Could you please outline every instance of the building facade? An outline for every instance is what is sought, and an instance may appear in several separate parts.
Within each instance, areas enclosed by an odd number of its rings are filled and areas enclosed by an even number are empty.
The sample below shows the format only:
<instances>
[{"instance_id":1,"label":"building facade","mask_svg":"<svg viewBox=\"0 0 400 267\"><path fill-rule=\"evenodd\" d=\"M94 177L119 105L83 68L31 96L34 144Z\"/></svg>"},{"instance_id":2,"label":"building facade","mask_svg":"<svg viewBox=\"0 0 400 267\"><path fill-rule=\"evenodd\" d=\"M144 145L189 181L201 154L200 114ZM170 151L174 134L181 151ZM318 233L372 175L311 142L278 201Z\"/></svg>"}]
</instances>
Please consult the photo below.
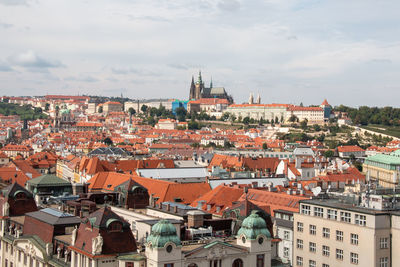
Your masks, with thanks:
<instances>
[{"instance_id":1,"label":"building facade","mask_svg":"<svg viewBox=\"0 0 400 267\"><path fill-rule=\"evenodd\" d=\"M392 231L398 231L399 225L392 225L392 220L398 222L398 215L393 218L390 211L382 210L375 210L358 206L353 203L345 203L337 199L314 199L301 201L299 213L294 214L294 241L293 266L321 266L325 267L334 266L347 266L380 267L397 266L395 265L390 265L392 260L398 262L398 256L394 252L397 248L393 247L391 239Z\"/></svg>"}]
</instances>

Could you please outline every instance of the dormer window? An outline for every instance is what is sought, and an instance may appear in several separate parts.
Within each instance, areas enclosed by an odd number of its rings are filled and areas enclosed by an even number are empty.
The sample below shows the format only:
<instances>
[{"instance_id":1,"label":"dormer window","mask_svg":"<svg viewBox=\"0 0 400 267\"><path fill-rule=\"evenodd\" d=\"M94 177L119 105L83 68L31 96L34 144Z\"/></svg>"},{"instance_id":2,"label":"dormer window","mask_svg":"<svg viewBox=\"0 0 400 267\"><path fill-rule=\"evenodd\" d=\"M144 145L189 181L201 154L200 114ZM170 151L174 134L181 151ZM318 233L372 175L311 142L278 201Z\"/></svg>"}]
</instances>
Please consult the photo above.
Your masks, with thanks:
<instances>
[{"instance_id":1,"label":"dormer window","mask_svg":"<svg viewBox=\"0 0 400 267\"><path fill-rule=\"evenodd\" d=\"M27 198L26 194L23 192L19 192L15 195L15 199L18 200L23 200Z\"/></svg>"},{"instance_id":2,"label":"dormer window","mask_svg":"<svg viewBox=\"0 0 400 267\"><path fill-rule=\"evenodd\" d=\"M108 224L108 228L107 226L108 231L113 232L118 232L122 231L122 223L119 221L113 221L109 223Z\"/></svg>"}]
</instances>

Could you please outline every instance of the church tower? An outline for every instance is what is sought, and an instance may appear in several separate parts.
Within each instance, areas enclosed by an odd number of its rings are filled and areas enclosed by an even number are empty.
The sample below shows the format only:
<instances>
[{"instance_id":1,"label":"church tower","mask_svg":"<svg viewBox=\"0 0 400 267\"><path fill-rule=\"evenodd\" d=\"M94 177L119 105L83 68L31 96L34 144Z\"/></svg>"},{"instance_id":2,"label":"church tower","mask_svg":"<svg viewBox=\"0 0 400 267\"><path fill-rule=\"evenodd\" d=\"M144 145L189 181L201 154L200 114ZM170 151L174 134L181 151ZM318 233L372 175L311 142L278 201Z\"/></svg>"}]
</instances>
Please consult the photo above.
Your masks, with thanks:
<instances>
[{"instance_id":1,"label":"church tower","mask_svg":"<svg viewBox=\"0 0 400 267\"><path fill-rule=\"evenodd\" d=\"M190 89L189 100L194 99L195 99L195 90L196 90L194 81L194 77L192 75L192 79Z\"/></svg>"},{"instance_id":2,"label":"church tower","mask_svg":"<svg viewBox=\"0 0 400 267\"><path fill-rule=\"evenodd\" d=\"M195 98L196 100L201 98L201 94L203 90L204 86L204 84L202 80L201 71L199 71L199 74L198 79L195 85Z\"/></svg>"}]
</instances>

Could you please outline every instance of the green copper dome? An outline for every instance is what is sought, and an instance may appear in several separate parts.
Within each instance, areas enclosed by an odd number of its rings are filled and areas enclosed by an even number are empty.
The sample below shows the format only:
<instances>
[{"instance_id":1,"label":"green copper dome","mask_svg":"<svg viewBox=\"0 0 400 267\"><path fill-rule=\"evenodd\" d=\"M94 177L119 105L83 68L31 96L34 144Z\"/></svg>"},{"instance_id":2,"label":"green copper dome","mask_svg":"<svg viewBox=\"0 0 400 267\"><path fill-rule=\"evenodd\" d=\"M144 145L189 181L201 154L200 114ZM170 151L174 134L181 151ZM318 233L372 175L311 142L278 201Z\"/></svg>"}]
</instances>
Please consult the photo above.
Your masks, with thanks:
<instances>
[{"instance_id":1,"label":"green copper dome","mask_svg":"<svg viewBox=\"0 0 400 267\"><path fill-rule=\"evenodd\" d=\"M171 242L175 244L176 246L180 246L181 242L178 236L177 237L176 228L167 220L160 220L159 222L152 226L151 234L148 236L147 241L149 243L154 247L160 248L164 247L166 243Z\"/></svg>"},{"instance_id":2,"label":"green copper dome","mask_svg":"<svg viewBox=\"0 0 400 267\"><path fill-rule=\"evenodd\" d=\"M263 235L270 238L272 236L267 228L266 221L255 212L257 211L253 211L251 215L250 215L245 219L244 220L241 227L238 232L237 236L241 236L242 234L247 238L245 239L255 240L258 236L262 234Z\"/></svg>"},{"instance_id":3,"label":"green copper dome","mask_svg":"<svg viewBox=\"0 0 400 267\"><path fill-rule=\"evenodd\" d=\"M61 115L66 115L70 114L70 110L68 109L62 109L60 112Z\"/></svg>"}]
</instances>

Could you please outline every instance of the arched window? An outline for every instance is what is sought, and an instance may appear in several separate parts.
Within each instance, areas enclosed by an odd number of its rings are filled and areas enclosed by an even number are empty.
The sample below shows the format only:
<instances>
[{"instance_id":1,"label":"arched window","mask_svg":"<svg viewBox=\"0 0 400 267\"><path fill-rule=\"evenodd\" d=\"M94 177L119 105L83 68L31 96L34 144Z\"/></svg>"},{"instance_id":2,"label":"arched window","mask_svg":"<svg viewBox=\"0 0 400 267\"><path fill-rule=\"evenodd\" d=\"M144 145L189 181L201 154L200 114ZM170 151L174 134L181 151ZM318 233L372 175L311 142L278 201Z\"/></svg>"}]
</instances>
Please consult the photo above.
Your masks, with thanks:
<instances>
[{"instance_id":1,"label":"arched window","mask_svg":"<svg viewBox=\"0 0 400 267\"><path fill-rule=\"evenodd\" d=\"M232 265L232 267L243 267L243 261L240 259L235 259Z\"/></svg>"},{"instance_id":2,"label":"arched window","mask_svg":"<svg viewBox=\"0 0 400 267\"><path fill-rule=\"evenodd\" d=\"M112 232L116 231L117 232L122 230L122 223L118 221L117 221L110 223L108 227L108 230Z\"/></svg>"},{"instance_id":3,"label":"arched window","mask_svg":"<svg viewBox=\"0 0 400 267\"><path fill-rule=\"evenodd\" d=\"M194 263L192 263L187 266L189 267L198 267L198 265Z\"/></svg>"}]
</instances>

